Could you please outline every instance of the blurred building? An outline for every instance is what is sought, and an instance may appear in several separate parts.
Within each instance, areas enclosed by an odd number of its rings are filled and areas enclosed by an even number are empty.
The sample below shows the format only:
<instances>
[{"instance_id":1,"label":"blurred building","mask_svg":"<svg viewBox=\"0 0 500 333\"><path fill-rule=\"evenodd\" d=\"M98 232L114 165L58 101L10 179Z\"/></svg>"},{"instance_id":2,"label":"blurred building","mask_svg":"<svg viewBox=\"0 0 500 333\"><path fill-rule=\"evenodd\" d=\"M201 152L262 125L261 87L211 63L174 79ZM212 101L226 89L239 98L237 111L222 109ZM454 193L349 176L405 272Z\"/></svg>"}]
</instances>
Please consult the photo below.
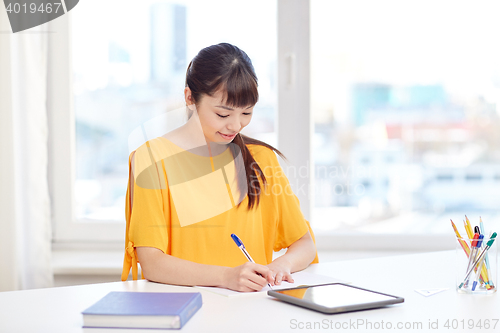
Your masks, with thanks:
<instances>
[{"instance_id":1,"label":"blurred building","mask_svg":"<svg viewBox=\"0 0 500 333\"><path fill-rule=\"evenodd\" d=\"M150 44L151 56L151 79L156 82L170 82L174 76L185 75L187 54L187 47L186 32L187 26L186 7L183 5L167 3L154 3L150 8L151 40Z\"/></svg>"},{"instance_id":2,"label":"blurred building","mask_svg":"<svg viewBox=\"0 0 500 333\"><path fill-rule=\"evenodd\" d=\"M475 126L465 105L453 101L441 85L397 87L385 84L371 83L353 84L351 92L351 113L352 117L351 140L341 140L335 131L316 129L316 135L322 137L316 147L316 155L322 156L316 160L316 202L318 207L339 206L353 206L360 208L366 220L383 219L403 212L416 211L440 212L457 210L478 211L490 211L497 208L500 195L500 167L490 155L496 141L487 135L490 125ZM343 162L336 153L340 150L348 151L348 158ZM334 141L345 147L331 148ZM482 114L491 119L485 112L474 110L474 114ZM323 170L336 170L328 175ZM327 144L320 143L326 140Z\"/></svg>"}]
</instances>

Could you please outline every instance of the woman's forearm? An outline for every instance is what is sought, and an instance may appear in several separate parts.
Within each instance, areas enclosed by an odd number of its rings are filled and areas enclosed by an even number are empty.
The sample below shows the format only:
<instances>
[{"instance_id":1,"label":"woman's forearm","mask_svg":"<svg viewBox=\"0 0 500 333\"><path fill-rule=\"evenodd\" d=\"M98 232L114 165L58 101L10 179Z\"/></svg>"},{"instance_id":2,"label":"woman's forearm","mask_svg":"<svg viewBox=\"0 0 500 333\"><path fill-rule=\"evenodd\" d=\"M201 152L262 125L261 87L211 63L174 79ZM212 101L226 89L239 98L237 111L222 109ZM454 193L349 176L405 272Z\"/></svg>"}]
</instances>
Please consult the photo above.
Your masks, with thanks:
<instances>
[{"instance_id":1,"label":"woman's forearm","mask_svg":"<svg viewBox=\"0 0 500 333\"><path fill-rule=\"evenodd\" d=\"M136 249L143 272L144 277L151 281L169 284L189 286L210 286L221 287L237 291L248 292L261 290L268 282L273 282L273 278L271 270L265 266L250 262L244 264L236 267L229 267L201 264L178 258L164 253L158 249L150 247L137 247Z\"/></svg>"},{"instance_id":2,"label":"woman's forearm","mask_svg":"<svg viewBox=\"0 0 500 333\"><path fill-rule=\"evenodd\" d=\"M290 267L290 271L291 273L302 270L309 266L314 259L316 255L316 248L313 240L311 236L309 230L305 235L291 245L290 245L285 254L275 260L275 262L279 262L286 266L286 267Z\"/></svg>"},{"instance_id":3,"label":"woman's forearm","mask_svg":"<svg viewBox=\"0 0 500 333\"><path fill-rule=\"evenodd\" d=\"M224 287L224 277L227 267L201 264L182 259L165 254L161 250L150 247L138 247L136 250L144 277L151 281L169 284L189 286L199 285L202 286L209 286Z\"/></svg>"}]
</instances>

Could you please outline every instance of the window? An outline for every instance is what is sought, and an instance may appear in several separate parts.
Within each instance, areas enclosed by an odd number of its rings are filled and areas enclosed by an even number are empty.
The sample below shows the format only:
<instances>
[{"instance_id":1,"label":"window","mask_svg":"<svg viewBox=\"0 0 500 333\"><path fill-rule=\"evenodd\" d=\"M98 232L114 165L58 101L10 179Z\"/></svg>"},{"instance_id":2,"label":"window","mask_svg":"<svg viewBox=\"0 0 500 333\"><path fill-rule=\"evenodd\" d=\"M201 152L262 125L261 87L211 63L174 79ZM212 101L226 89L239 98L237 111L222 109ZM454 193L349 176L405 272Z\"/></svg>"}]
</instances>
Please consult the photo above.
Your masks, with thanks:
<instances>
[{"instance_id":1,"label":"window","mask_svg":"<svg viewBox=\"0 0 500 333\"><path fill-rule=\"evenodd\" d=\"M494 176L499 174L500 150L497 128L500 124L500 50L496 43L495 14L500 8L498 2L487 1L465 4L452 1L343 1L311 0L311 103L315 126L314 154L315 170L326 169L331 173L315 173L316 198L313 217L316 229L339 232L402 233L419 234L430 233L451 235L450 218L460 222L465 215L479 222L479 215L492 226L498 219L498 203L500 188L494 185ZM387 179L387 186L379 186L380 179Z\"/></svg>"},{"instance_id":2,"label":"window","mask_svg":"<svg viewBox=\"0 0 500 333\"><path fill-rule=\"evenodd\" d=\"M59 165L71 165L72 170L67 177L52 177L61 191L55 191L56 203L56 240L122 240L124 233L125 198L128 174L129 135L142 124L160 115L184 106L184 82L187 65L201 48L221 42L229 42L243 49L252 60L259 80L259 102L255 108L252 121L243 133L276 145L275 117L277 100L276 81L276 1L254 1L243 12L240 4L228 0L204 1L167 1L149 0L140 2L118 0L90 1L81 2L70 14L70 25L67 19L52 23L54 29L71 27L69 36L53 44L54 53L59 49L71 44L70 62L68 66L72 80L67 107L60 101L60 109L71 110L72 115L53 113L54 130L62 132L60 138L71 137L70 143L61 150L63 143L53 135L54 151L60 152ZM70 188L63 189L65 182L71 182ZM63 78L65 68L61 68L61 73L55 73ZM56 81L59 86L64 84L64 78ZM64 129L65 124L69 124L69 131ZM67 155L70 160L62 161Z\"/></svg>"}]
</instances>

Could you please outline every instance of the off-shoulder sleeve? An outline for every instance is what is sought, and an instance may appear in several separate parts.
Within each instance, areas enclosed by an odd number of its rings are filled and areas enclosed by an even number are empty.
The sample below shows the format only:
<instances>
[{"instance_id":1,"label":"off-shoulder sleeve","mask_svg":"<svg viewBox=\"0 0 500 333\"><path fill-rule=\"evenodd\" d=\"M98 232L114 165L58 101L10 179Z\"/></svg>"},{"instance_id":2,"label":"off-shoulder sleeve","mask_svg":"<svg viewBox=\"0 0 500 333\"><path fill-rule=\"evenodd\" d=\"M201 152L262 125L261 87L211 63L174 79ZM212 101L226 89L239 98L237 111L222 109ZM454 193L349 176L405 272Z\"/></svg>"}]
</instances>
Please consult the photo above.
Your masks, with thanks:
<instances>
[{"instance_id":1,"label":"off-shoulder sleeve","mask_svg":"<svg viewBox=\"0 0 500 333\"><path fill-rule=\"evenodd\" d=\"M260 152L265 155L264 160L266 160L263 171L267 181L268 185L265 190L267 194L271 194L275 206L274 209L277 216L276 235L274 245L274 251L278 251L289 246L302 237L309 231L315 243L315 237L309 222L305 218L300 208L300 203L297 197L294 193L288 179L285 174L278 161L276 154L271 150L267 148ZM318 263L318 254L316 256L312 263Z\"/></svg>"},{"instance_id":2,"label":"off-shoulder sleeve","mask_svg":"<svg viewBox=\"0 0 500 333\"><path fill-rule=\"evenodd\" d=\"M151 153L150 145L143 145L129 156L129 177L126 198L126 220L125 253L122 275L122 281L126 280L131 268L134 281L138 278L138 269L137 265L138 261L136 248L141 246L157 248L167 254L168 242L168 227L166 219L166 212L169 208L168 203L164 198L168 198L168 189L166 176L164 170L162 161L155 161Z\"/></svg>"}]
</instances>

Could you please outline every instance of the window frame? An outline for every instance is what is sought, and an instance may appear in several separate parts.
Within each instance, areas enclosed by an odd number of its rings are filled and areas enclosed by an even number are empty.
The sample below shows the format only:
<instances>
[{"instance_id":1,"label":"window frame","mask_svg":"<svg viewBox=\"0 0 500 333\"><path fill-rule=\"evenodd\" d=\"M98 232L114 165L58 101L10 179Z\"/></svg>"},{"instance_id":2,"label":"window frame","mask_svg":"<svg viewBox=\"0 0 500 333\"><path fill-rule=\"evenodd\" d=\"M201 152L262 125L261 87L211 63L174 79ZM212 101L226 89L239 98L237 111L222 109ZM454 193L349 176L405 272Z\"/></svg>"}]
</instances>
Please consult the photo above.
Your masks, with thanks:
<instances>
[{"instance_id":1,"label":"window frame","mask_svg":"<svg viewBox=\"0 0 500 333\"><path fill-rule=\"evenodd\" d=\"M75 197L74 193L75 171L75 119L73 103L72 84L71 51L71 12L47 23L50 31L47 67L48 81L47 103L49 130L49 165L48 176L51 201L51 207L53 223L53 243L73 243L77 242L86 243L91 242L122 243L125 235L125 223L105 221L87 221L75 218Z\"/></svg>"},{"instance_id":2,"label":"window frame","mask_svg":"<svg viewBox=\"0 0 500 333\"><path fill-rule=\"evenodd\" d=\"M48 89L47 98L49 133L49 166L48 177L51 200L51 207L53 224L53 243L58 244L76 244L97 243L111 245L115 248L121 247L125 234L125 221L113 221L77 219L75 212L75 147L75 119L72 88L72 83L71 12L61 17L48 23L51 34L49 39L48 62ZM278 9L285 7L285 3L278 4ZM289 39L293 39L293 35L286 31ZM309 1L301 1L309 7ZM277 124L277 128L287 128L281 125ZM303 201L308 201L306 197Z\"/></svg>"},{"instance_id":3,"label":"window frame","mask_svg":"<svg viewBox=\"0 0 500 333\"><path fill-rule=\"evenodd\" d=\"M310 221L312 213L314 191L312 187L314 183L314 173L312 153L312 136L314 132L310 104L310 5L309 0L278 0L278 115L277 120L278 148L285 155L289 162L284 170L291 168L297 172L287 172L288 179L295 194L299 200L302 212L305 218ZM303 178L300 171L305 169L307 176Z\"/></svg>"}]
</instances>

